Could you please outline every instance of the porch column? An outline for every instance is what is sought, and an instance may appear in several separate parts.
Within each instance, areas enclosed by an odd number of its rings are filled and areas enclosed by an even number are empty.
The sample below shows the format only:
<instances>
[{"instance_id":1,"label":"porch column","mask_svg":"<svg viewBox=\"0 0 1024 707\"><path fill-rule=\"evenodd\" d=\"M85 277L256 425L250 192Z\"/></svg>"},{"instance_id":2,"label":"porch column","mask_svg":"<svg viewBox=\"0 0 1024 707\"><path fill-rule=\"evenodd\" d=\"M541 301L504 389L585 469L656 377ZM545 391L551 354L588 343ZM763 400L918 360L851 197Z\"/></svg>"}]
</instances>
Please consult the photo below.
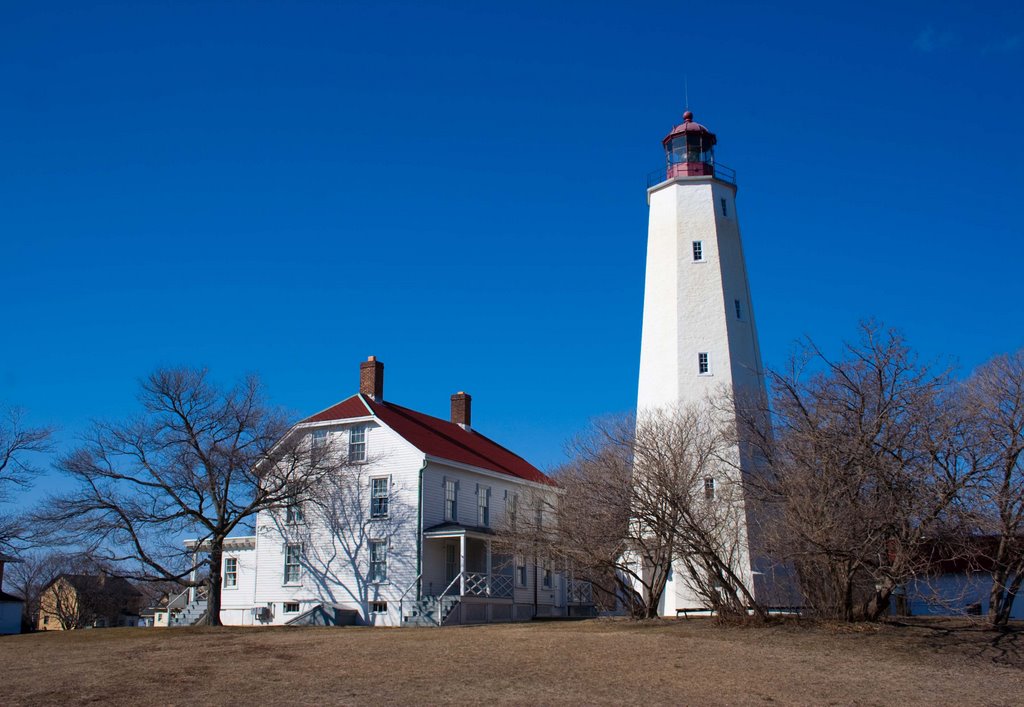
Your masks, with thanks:
<instances>
[{"instance_id":1,"label":"porch column","mask_svg":"<svg viewBox=\"0 0 1024 707\"><path fill-rule=\"evenodd\" d=\"M460 596L465 596L465 584L466 562L467 540L465 533L460 536L460 580L459 584L460 588Z\"/></svg>"},{"instance_id":2,"label":"porch column","mask_svg":"<svg viewBox=\"0 0 1024 707\"><path fill-rule=\"evenodd\" d=\"M189 576L190 582L195 582L197 570L196 565L198 558L198 544L194 549L192 555L192 561L193 567ZM196 599L196 587L193 585L188 588L188 603L193 603Z\"/></svg>"},{"instance_id":3,"label":"porch column","mask_svg":"<svg viewBox=\"0 0 1024 707\"><path fill-rule=\"evenodd\" d=\"M489 597L491 594L492 554L491 545L491 541L489 538L486 542L486 592Z\"/></svg>"}]
</instances>

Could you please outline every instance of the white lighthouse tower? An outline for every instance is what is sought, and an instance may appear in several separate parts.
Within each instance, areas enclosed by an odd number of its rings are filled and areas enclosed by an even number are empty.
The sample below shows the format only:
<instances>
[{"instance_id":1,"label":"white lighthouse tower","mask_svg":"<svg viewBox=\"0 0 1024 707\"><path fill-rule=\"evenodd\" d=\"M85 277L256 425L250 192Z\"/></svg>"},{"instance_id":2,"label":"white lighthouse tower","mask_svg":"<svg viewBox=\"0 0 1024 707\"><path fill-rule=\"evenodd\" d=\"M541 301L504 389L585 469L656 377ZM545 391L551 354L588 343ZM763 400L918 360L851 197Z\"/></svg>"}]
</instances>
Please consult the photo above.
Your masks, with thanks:
<instances>
[{"instance_id":1,"label":"white lighthouse tower","mask_svg":"<svg viewBox=\"0 0 1024 707\"><path fill-rule=\"evenodd\" d=\"M649 223L637 414L691 402L697 403L724 389L739 395L764 394L764 376L737 214L735 172L715 162L716 135L694 121L689 110L663 141L667 166L648 182ZM699 606L677 564L664 593L661 613L674 616L677 608ZM742 545L742 574L753 580L745 511L738 530ZM733 455L745 472L749 464L737 447Z\"/></svg>"}]
</instances>

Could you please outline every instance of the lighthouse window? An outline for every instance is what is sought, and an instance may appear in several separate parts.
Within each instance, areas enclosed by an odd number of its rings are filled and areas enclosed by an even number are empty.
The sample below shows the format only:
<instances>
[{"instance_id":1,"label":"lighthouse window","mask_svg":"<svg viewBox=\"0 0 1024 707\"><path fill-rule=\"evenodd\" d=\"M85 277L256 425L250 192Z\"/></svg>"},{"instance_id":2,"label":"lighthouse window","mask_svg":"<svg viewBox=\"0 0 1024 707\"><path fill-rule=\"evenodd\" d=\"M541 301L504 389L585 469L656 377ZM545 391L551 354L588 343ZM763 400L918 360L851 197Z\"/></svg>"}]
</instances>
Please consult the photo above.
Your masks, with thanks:
<instances>
[{"instance_id":1,"label":"lighthouse window","mask_svg":"<svg viewBox=\"0 0 1024 707\"><path fill-rule=\"evenodd\" d=\"M695 261L703 261L703 252L702 241L693 241L692 245L693 259Z\"/></svg>"},{"instance_id":2,"label":"lighthouse window","mask_svg":"<svg viewBox=\"0 0 1024 707\"><path fill-rule=\"evenodd\" d=\"M706 375L710 373L709 353L705 352L700 352L698 355L698 372L702 375Z\"/></svg>"},{"instance_id":3,"label":"lighthouse window","mask_svg":"<svg viewBox=\"0 0 1024 707\"><path fill-rule=\"evenodd\" d=\"M742 314L741 301L738 299L734 300L736 317L738 319L742 319Z\"/></svg>"},{"instance_id":4,"label":"lighthouse window","mask_svg":"<svg viewBox=\"0 0 1024 707\"><path fill-rule=\"evenodd\" d=\"M715 486L715 480L709 477L704 479L704 494L706 500L714 500L716 491Z\"/></svg>"},{"instance_id":5,"label":"lighthouse window","mask_svg":"<svg viewBox=\"0 0 1024 707\"><path fill-rule=\"evenodd\" d=\"M721 198L720 203L721 203L722 213L723 217L728 217L727 202L726 198Z\"/></svg>"}]
</instances>

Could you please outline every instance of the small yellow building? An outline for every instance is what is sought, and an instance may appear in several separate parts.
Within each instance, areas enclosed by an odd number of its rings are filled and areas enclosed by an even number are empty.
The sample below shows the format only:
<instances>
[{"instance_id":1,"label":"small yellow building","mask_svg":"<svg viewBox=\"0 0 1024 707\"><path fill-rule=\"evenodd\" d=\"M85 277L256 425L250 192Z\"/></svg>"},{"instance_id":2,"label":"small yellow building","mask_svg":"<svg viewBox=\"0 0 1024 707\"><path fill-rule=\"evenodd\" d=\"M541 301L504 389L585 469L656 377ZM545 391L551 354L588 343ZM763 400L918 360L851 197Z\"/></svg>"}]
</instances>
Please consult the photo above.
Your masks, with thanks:
<instances>
[{"instance_id":1,"label":"small yellow building","mask_svg":"<svg viewBox=\"0 0 1024 707\"><path fill-rule=\"evenodd\" d=\"M62 574L49 583L40 595L38 630L66 630L90 627L139 626L139 612L143 596L128 580L101 573L96 575L80 574Z\"/></svg>"}]
</instances>

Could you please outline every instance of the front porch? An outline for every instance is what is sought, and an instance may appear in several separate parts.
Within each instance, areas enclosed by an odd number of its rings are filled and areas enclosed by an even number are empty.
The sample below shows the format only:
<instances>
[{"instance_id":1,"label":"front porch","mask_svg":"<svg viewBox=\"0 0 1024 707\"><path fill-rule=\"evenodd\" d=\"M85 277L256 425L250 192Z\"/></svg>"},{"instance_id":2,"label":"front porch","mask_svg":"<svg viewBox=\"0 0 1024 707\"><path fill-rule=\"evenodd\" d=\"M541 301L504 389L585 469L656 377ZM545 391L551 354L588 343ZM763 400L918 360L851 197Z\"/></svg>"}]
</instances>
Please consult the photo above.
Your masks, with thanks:
<instances>
[{"instance_id":1,"label":"front porch","mask_svg":"<svg viewBox=\"0 0 1024 707\"><path fill-rule=\"evenodd\" d=\"M567 580L564 573L551 567L543 574L535 560L529 564L522 558L518 567L514 557L494 551L494 531L447 523L425 529L422 541L421 573L402 595L399 604L402 625L432 625L524 621L540 616L553 617L571 615L568 606L590 600L589 583Z\"/></svg>"},{"instance_id":2,"label":"front porch","mask_svg":"<svg viewBox=\"0 0 1024 707\"><path fill-rule=\"evenodd\" d=\"M514 568L510 557L494 553L492 548L493 532L451 524L447 524L423 531L422 570L419 596L435 597L440 596L481 597L510 601L514 600Z\"/></svg>"}]
</instances>

